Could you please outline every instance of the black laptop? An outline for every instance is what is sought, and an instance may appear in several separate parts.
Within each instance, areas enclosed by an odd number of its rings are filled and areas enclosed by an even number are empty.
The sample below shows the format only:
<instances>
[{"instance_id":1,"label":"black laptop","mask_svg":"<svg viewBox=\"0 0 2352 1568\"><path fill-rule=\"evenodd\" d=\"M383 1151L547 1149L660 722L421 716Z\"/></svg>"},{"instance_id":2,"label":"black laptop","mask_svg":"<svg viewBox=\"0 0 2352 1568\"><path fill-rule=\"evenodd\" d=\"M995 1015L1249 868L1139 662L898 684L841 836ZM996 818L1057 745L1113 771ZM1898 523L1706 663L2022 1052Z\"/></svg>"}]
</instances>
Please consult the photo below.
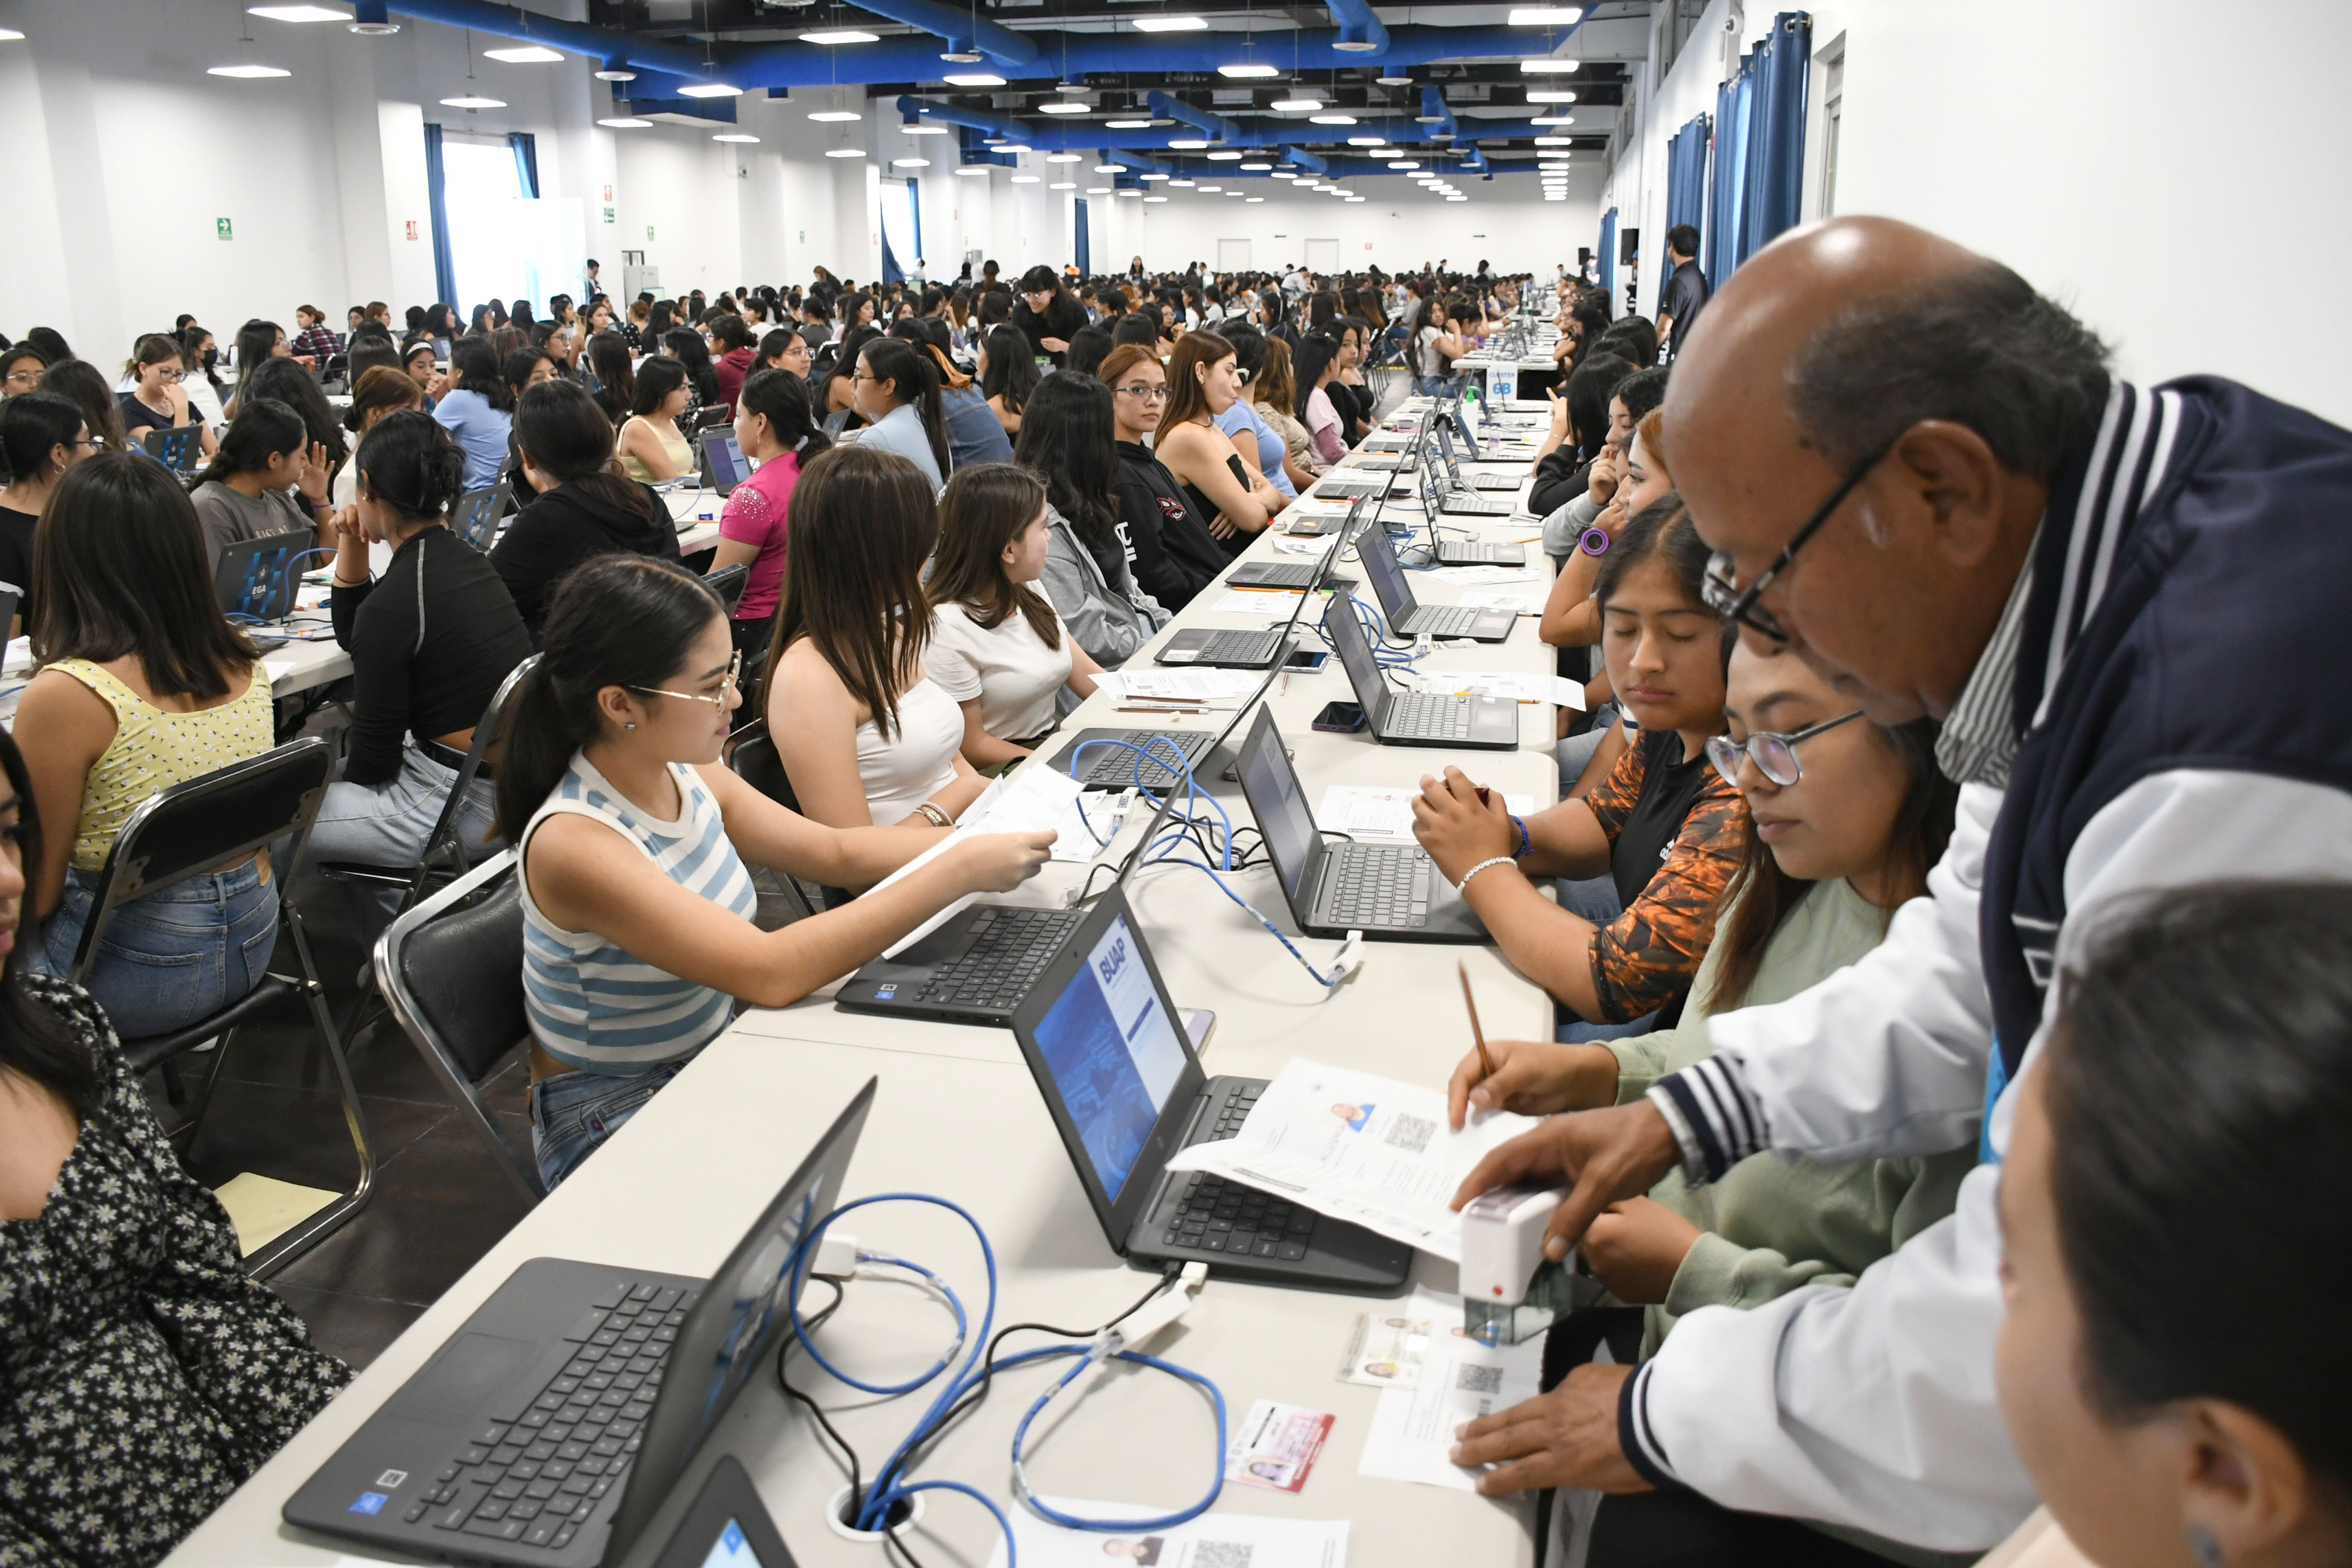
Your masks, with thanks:
<instances>
[{"instance_id":1,"label":"black laptop","mask_svg":"<svg viewBox=\"0 0 2352 1568\"><path fill-rule=\"evenodd\" d=\"M1382 744L1475 749L1516 750L1520 737L1517 700L1421 690L1399 691L1391 686L1381 669L1350 597L1334 595L1323 620L1323 631L1349 678L1373 736Z\"/></svg>"},{"instance_id":2,"label":"black laptop","mask_svg":"<svg viewBox=\"0 0 2352 1568\"><path fill-rule=\"evenodd\" d=\"M1338 590L1350 590L1356 585L1354 578L1327 573L1327 563L1315 561L1286 563L1256 562L1237 565L1225 579L1227 587L1250 589L1306 590L1318 584ZM1364 497L1358 497L1336 529L1319 532L1335 531L1348 536L1360 525L1370 500Z\"/></svg>"},{"instance_id":3,"label":"black laptop","mask_svg":"<svg viewBox=\"0 0 2352 1568\"><path fill-rule=\"evenodd\" d=\"M704 486L722 497L731 494L734 488L751 477L753 468L741 452L732 429L711 428L702 433L699 443L699 465Z\"/></svg>"},{"instance_id":4,"label":"black laptop","mask_svg":"<svg viewBox=\"0 0 2352 1568\"><path fill-rule=\"evenodd\" d=\"M1177 632L1154 654L1154 663L1188 667L1267 669L1287 658L1295 632L1310 600L1341 549L1358 533L1351 526L1344 526L1333 534L1322 556L1315 563L1307 584L1282 625L1270 629L1194 628ZM1350 525L1365 502L1350 508Z\"/></svg>"},{"instance_id":5,"label":"black laptop","mask_svg":"<svg viewBox=\"0 0 2352 1568\"><path fill-rule=\"evenodd\" d=\"M1450 422L1439 420L1436 424L1436 447L1438 455L1453 489L1499 491L1516 493L1525 480L1525 473L1465 473L1452 438Z\"/></svg>"},{"instance_id":6,"label":"black laptop","mask_svg":"<svg viewBox=\"0 0 2352 1568\"><path fill-rule=\"evenodd\" d=\"M801 1241L835 1205L878 1082L869 1079L709 1280L540 1257L525 1261L283 1506L288 1523L408 1555L455 1562L590 1568L620 1562L666 1500L741 1386L768 1371L808 1269Z\"/></svg>"},{"instance_id":7,"label":"black laptop","mask_svg":"<svg viewBox=\"0 0 2352 1568\"><path fill-rule=\"evenodd\" d=\"M1488 937L1481 921L1418 846L1346 841L1326 844L1270 714L1261 710L1239 752L1238 770L1243 791L1295 920L1303 933L1337 938L1357 931L1369 940L1477 942Z\"/></svg>"},{"instance_id":8,"label":"black laptop","mask_svg":"<svg viewBox=\"0 0 2352 1568\"><path fill-rule=\"evenodd\" d=\"M281 622L292 609L299 580L299 561L316 547L312 534L305 530L235 542L223 547L216 560L215 584L217 601L226 615L245 616L258 622Z\"/></svg>"},{"instance_id":9,"label":"black laptop","mask_svg":"<svg viewBox=\"0 0 2352 1568\"><path fill-rule=\"evenodd\" d=\"M1390 1294L1402 1288L1413 1260L1411 1247L1210 1174L1167 1173L1165 1163L1181 1148L1234 1136L1267 1080L1205 1076L1122 892L1115 889L1099 902L1013 1015L1013 1029L1111 1248L1136 1265L1205 1262L1213 1274L1272 1285Z\"/></svg>"},{"instance_id":10,"label":"black laptop","mask_svg":"<svg viewBox=\"0 0 2352 1568\"><path fill-rule=\"evenodd\" d=\"M511 489L511 479L502 475L493 485L464 492L451 507L448 522L452 531L478 550L487 553L495 542L499 521L506 510Z\"/></svg>"},{"instance_id":11,"label":"black laptop","mask_svg":"<svg viewBox=\"0 0 2352 1568\"><path fill-rule=\"evenodd\" d=\"M197 424L173 427L150 427L140 439L142 448L176 472L185 475L194 473L203 462L202 440L203 427Z\"/></svg>"},{"instance_id":12,"label":"black laptop","mask_svg":"<svg viewBox=\"0 0 2352 1568\"><path fill-rule=\"evenodd\" d=\"M1392 546L1382 528L1365 529L1359 542L1359 556L1393 637L1431 636L1488 642L1504 642L1509 636L1517 615L1510 609L1482 609L1460 605L1421 605L1415 600Z\"/></svg>"},{"instance_id":13,"label":"black laptop","mask_svg":"<svg viewBox=\"0 0 2352 1568\"><path fill-rule=\"evenodd\" d=\"M1432 514L1507 517L1517 510L1517 501L1482 495L1461 485L1446 461L1433 451L1430 460L1423 468L1421 479L1422 493L1425 510Z\"/></svg>"}]
</instances>

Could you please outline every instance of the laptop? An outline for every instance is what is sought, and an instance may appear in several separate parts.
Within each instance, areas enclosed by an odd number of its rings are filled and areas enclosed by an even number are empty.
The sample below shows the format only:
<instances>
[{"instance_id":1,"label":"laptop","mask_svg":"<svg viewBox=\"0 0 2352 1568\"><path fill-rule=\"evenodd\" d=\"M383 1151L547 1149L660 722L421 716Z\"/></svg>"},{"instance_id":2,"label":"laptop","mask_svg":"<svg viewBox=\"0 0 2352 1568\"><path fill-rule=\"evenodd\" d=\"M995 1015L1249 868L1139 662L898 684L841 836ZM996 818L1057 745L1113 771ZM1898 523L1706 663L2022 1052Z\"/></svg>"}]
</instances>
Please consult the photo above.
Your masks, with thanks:
<instances>
[{"instance_id":1,"label":"laptop","mask_svg":"<svg viewBox=\"0 0 2352 1568\"><path fill-rule=\"evenodd\" d=\"M494 485L463 493L450 510L449 527L464 542L485 552L491 548L510 494L511 480L502 476Z\"/></svg>"},{"instance_id":2,"label":"laptop","mask_svg":"<svg viewBox=\"0 0 2352 1568\"><path fill-rule=\"evenodd\" d=\"M1205 1076L1122 892L1115 889L1099 902L1015 1013L1013 1030L1111 1248L1135 1265L1205 1262L1213 1275L1272 1285L1391 1294L1402 1288L1412 1262L1412 1247L1220 1177L1165 1171L1166 1161L1180 1148L1235 1136L1267 1080Z\"/></svg>"},{"instance_id":3,"label":"laptop","mask_svg":"<svg viewBox=\"0 0 2352 1568\"><path fill-rule=\"evenodd\" d=\"M1454 445L1451 427L1447 423L1438 422L1436 433L1438 452L1452 488L1457 489L1491 490L1516 492L1523 482L1525 474L1494 473L1465 474Z\"/></svg>"},{"instance_id":4,"label":"laptop","mask_svg":"<svg viewBox=\"0 0 2352 1568\"><path fill-rule=\"evenodd\" d=\"M1375 740L1384 744L1516 751L1519 738L1518 703L1510 700L1418 690L1400 691L1391 686L1380 668L1351 597L1334 595L1322 620L1324 634L1343 666Z\"/></svg>"},{"instance_id":5,"label":"laptop","mask_svg":"<svg viewBox=\"0 0 2352 1568\"><path fill-rule=\"evenodd\" d=\"M1233 588L1307 590L1318 583L1337 590L1350 590L1356 585L1353 578L1335 574L1318 578L1325 567L1314 562L1275 563L1259 562L1244 564L1234 570L1226 579L1226 585ZM1335 531L1347 535L1360 524L1369 498L1359 496Z\"/></svg>"},{"instance_id":6,"label":"laptop","mask_svg":"<svg viewBox=\"0 0 2352 1568\"><path fill-rule=\"evenodd\" d=\"M235 542L224 547L216 559L215 584L216 599L225 614L262 622L281 622L292 609L300 575L296 563L314 549L313 534L305 530Z\"/></svg>"},{"instance_id":7,"label":"laptop","mask_svg":"<svg viewBox=\"0 0 2352 1568\"><path fill-rule=\"evenodd\" d=\"M723 497L729 495L736 486L751 477L752 468L741 452L733 430L710 429L703 433L699 443L700 468L705 487Z\"/></svg>"},{"instance_id":8,"label":"laptop","mask_svg":"<svg viewBox=\"0 0 2352 1568\"><path fill-rule=\"evenodd\" d=\"M1240 751L1237 767L1243 792L1298 928L1308 935L1338 938L1357 931L1369 940L1475 943L1488 939L1481 921L1417 845L1323 840L1272 716L1261 710Z\"/></svg>"},{"instance_id":9,"label":"laptop","mask_svg":"<svg viewBox=\"0 0 2352 1568\"><path fill-rule=\"evenodd\" d=\"M1451 407L1452 419L1468 452L1474 457L1487 447L1532 447L1534 443L1527 437L1498 433L1482 442L1481 432L1486 423L1479 399L1464 397L1455 399Z\"/></svg>"},{"instance_id":10,"label":"laptop","mask_svg":"<svg viewBox=\"0 0 2352 1568\"><path fill-rule=\"evenodd\" d=\"M1444 461L1433 453L1422 472L1421 481L1424 512L1430 515L1508 517L1517 510L1517 500L1486 497L1455 484Z\"/></svg>"},{"instance_id":11,"label":"laptop","mask_svg":"<svg viewBox=\"0 0 2352 1568\"><path fill-rule=\"evenodd\" d=\"M772 1198L711 1280L547 1258L527 1259L458 1330L283 1506L286 1522L406 1555L456 1562L591 1568L621 1562L667 1499L740 1389L769 1370L808 1268L800 1242L835 1205L879 1080L869 1079Z\"/></svg>"},{"instance_id":12,"label":"laptop","mask_svg":"<svg viewBox=\"0 0 2352 1568\"><path fill-rule=\"evenodd\" d=\"M184 475L194 473L202 462L202 426L193 425L178 427L150 427L141 438L142 448L175 471Z\"/></svg>"},{"instance_id":13,"label":"laptop","mask_svg":"<svg viewBox=\"0 0 2352 1568\"><path fill-rule=\"evenodd\" d=\"M1177 632L1154 654L1154 663L1189 667L1259 669L1276 666L1287 657L1294 633L1306 607L1341 548L1354 536L1355 512L1366 503L1360 500L1350 510L1350 523L1335 532L1287 618L1278 626L1266 630L1196 628Z\"/></svg>"},{"instance_id":14,"label":"laptop","mask_svg":"<svg viewBox=\"0 0 2352 1568\"><path fill-rule=\"evenodd\" d=\"M730 1455L719 1460L655 1561L655 1568L795 1568L794 1562L749 1476L739 1461Z\"/></svg>"},{"instance_id":15,"label":"laptop","mask_svg":"<svg viewBox=\"0 0 2352 1568\"><path fill-rule=\"evenodd\" d=\"M1420 605L1416 602L1383 529L1366 529L1360 536L1358 553L1393 636L1465 637L1482 642L1507 641L1517 616L1509 609L1482 609L1460 605Z\"/></svg>"}]
</instances>

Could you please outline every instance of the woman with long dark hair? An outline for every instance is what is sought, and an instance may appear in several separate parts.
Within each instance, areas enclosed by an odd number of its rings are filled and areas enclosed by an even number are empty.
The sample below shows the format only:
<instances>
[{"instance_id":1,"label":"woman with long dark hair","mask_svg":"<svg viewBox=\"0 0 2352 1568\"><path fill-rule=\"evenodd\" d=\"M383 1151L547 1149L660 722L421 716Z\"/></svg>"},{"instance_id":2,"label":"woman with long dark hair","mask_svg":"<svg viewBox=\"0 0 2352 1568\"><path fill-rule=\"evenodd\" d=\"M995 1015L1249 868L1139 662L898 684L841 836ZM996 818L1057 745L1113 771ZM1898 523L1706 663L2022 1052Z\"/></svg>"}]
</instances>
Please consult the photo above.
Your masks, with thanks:
<instances>
[{"instance_id":1,"label":"woman with long dark hair","mask_svg":"<svg viewBox=\"0 0 2352 1568\"><path fill-rule=\"evenodd\" d=\"M1336 338L1312 331L1301 340L1295 360L1295 401L1291 412L1307 429L1318 458L1328 466L1339 463L1348 453L1342 421L1328 391L1339 373L1339 347Z\"/></svg>"},{"instance_id":2,"label":"woman with long dark hair","mask_svg":"<svg viewBox=\"0 0 2352 1568\"><path fill-rule=\"evenodd\" d=\"M122 451L127 446L120 405L108 379L95 365L77 358L52 363L40 375L37 389L68 398L82 410L91 436L107 451Z\"/></svg>"},{"instance_id":3,"label":"woman with long dark hair","mask_svg":"<svg viewBox=\"0 0 2352 1568\"><path fill-rule=\"evenodd\" d=\"M990 329L980 342L976 370L988 405L1008 435L1018 436L1024 405L1041 379L1027 338L1015 328L1006 325Z\"/></svg>"},{"instance_id":4,"label":"woman with long dark hair","mask_svg":"<svg viewBox=\"0 0 2352 1568\"><path fill-rule=\"evenodd\" d=\"M985 464L960 471L949 483L940 503L941 528L927 586L933 611L933 637L926 657L930 676L963 712L962 756L978 769L999 769L1031 754L1057 724L1057 695L1066 689L1080 700L1092 695L1101 667L1069 637L1052 604L1034 587L1047 566L1051 537L1045 484L1031 471L1013 464Z\"/></svg>"},{"instance_id":5,"label":"woman with long dark hair","mask_svg":"<svg viewBox=\"0 0 2352 1568\"><path fill-rule=\"evenodd\" d=\"M1229 559L1192 506L1188 493L1144 443L1160 427L1166 405L1166 376L1154 353L1142 345L1121 345L1103 359L1097 380L1108 389L1116 465L1113 485L1120 524L1120 563L1128 545L1133 548L1133 586L1169 612L1181 609L1223 570Z\"/></svg>"},{"instance_id":6,"label":"woman with long dark hair","mask_svg":"<svg viewBox=\"0 0 2352 1568\"><path fill-rule=\"evenodd\" d=\"M613 552L679 559L677 530L660 500L647 486L614 472L614 431L589 395L575 384L554 379L531 387L517 407L516 434L523 472L536 498L518 511L492 551L490 560L535 640L538 637L559 584L585 560Z\"/></svg>"},{"instance_id":7,"label":"woman with long dark hair","mask_svg":"<svg viewBox=\"0 0 2352 1568\"><path fill-rule=\"evenodd\" d=\"M719 541L709 570L717 572L740 563L748 567L747 584L735 607L731 626L737 647L749 656L763 658L770 636L770 622L781 596L785 572L790 500L803 467L832 446L814 420L804 380L786 370L758 370L746 379L739 395L733 427L739 449L757 466L750 478L738 483L729 495L719 519Z\"/></svg>"},{"instance_id":8,"label":"woman with long dark hair","mask_svg":"<svg viewBox=\"0 0 2352 1568\"><path fill-rule=\"evenodd\" d=\"M1169 398L1153 449L1160 463L1183 485L1196 512L1206 520L1211 531L1230 553L1237 553L1285 507L1285 500L1262 473L1234 477L1227 459L1239 460L1234 443L1213 422L1238 398L1240 373L1234 347L1224 337L1206 330L1186 334L1168 360L1166 373Z\"/></svg>"},{"instance_id":9,"label":"woman with long dark hair","mask_svg":"<svg viewBox=\"0 0 2352 1568\"><path fill-rule=\"evenodd\" d=\"M935 493L942 485L951 465L937 367L910 343L887 337L870 342L858 351L852 394L856 410L870 425L858 439L861 447L895 452L914 463L932 482Z\"/></svg>"},{"instance_id":10,"label":"woman with long dark hair","mask_svg":"<svg viewBox=\"0 0 2352 1568\"><path fill-rule=\"evenodd\" d=\"M350 447L346 430L337 408L328 403L314 376L291 359L280 357L263 363L247 384L247 395L255 400L275 400L293 409L302 419L311 443L321 451L331 475L345 462Z\"/></svg>"},{"instance_id":11,"label":"woman with long dark hair","mask_svg":"<svg viewBox=\"0 0 2352 1568\"><path fill-rule=\"evenodd\" d=\"M117 398L127 440L142 438L147 429L183 429L195 422L204 454L209 458L217 444L213 432L194 411L189 395L183 384L186 376L184 349L177 340L161 332L143 335L123 370L134 384Z\"/></svg>"},{"instance_id":12,"label":"woman with long dark hair","mask_svg":"<svg viewBox=\"0 0 2352 1568\"><path fill-rule=\"evenodd\" d=\"M707 346L699 331L690 327L677 327L664 334L659 342L662 355L677 360L686 370L689 396L683 416L691 428L703 408L723 401L719 383Z\"/></svg>"},{"instance_id":13,"label":"woman with long dark hair","mask_svg":"<svg viewBox=\"0 0 2352 1568\"><path fill-rule=\"evenodd\" d=\"M31 626L37 605L34 564L37 523L63 474L89 456L97 447L79 408L53 394L37 392L0 400L0 473L7 477L0 489L0 583L17 593L15 622ZM10 637L18 634L17 623L7 627Z\"/></svg>"},{"instance_id":14,"label":"woman with long dark hair","mask_svg":"<svg viewBox=\"0 0 2352 1568\"><path fill-rule=\"evenodd\" d=\"M611 556L588 563L564 584L548 621L542 661L524 681L505 738L497 786L499 834L519 845L525 912L525 991L531 1034L530 1110L539 1169L551 1187L561 1182L732 1020L735 1001L779 1008L851 972L957 897L1015 887L1045 861L1051 834L982 835L872 896L769 932L751 924L758 903L745 861L832 885L870 887L940 837L935 827L826 827L767 799L719 761L737 707L739 663L717 597L675 563Z\"/></svg>"},{"instance_id":15,"label":"woman with long dark hair","mask_svg":"<svg viewBox=\"0 0 2352 1568\"><path fill-rule=\"evenodd\" d=\"M615 429L630 416L634 401L635 378L633 357L626 342L616 331L600 331L589 340L585 355L593 397Z\"/></svg>"},{"instance_id":16,"label":"woman with long dark hair","mask_svg":"<svg viewBox=\"0 0 2352 1568\"><path fill-rule=\"evenodd\" d=\"M190 489L207 561L216 560L222 549L239 541L296 531L323 533L331 515L331 460L295 409L273 398L253 397L232 422L214 457Z\"/></svg>"},{"instance_id":17,"label":"woman with long dark hair","mask_svg":"<svg viewBox=\"0 0 2352 1568\"><path fill-rule=\"evenodd\" d=\"M657 356L646 359L637 370L628 416L616 433L617 449L622 467L629 478L648 485L677 479L695 470L693 446L678 426L693 397L687 367L680 360Z\"/></svg>"},{"instance_id":18,"label":"woman with long dark hair","mask_svg":"<svg viewBox=\"0 0 2352 1568\"><path fill-rule=\"evenodd\" d=\"M934 495L927 475L897 454L861 443L824 453L803 468L792 498L785 589L768 657L762 705L777 751L803 808L814 819L843 827L919 821L948 826L978 797L985 783L958 754L964 727L958 705L929 678L923 661L932 627L921 574L939 534Z\"/></svg>"},{"instance_id":19,"label":"woman with long dark hair","mask_svg":"<svg viewBox=\"0 0 2352 1568\"><path fill-rule=\"evenodd\" d=\"M1048 560L1040 584L1077 644L1104 668L1116 668L1170 619L1171 612L1141 588L1128 558L1128 528L1118 492L1119 468L1110 391L1100 381L1059 370L1046 376L1030 400L1037 417L1026 420L1015 459L1047 485ZM1136 535L1139 564L1144 560L1140 534Z\"/></svg>"},{"instance_id":20,"label":"woman with long dark hair","mask_svg":"<svg viewBox=\"0 0 2352 1568\"><path fill-rule=\"evenodd\" d=\"M242 405L246 389L254 372L271 358L290 356L292 352L284 331L278 323L256 318L247 321L237 331L236 339L236 388L224 409L232 419Z\"/></svg>"},{"instance_id":21,"label":"woman with long dark hair","mask_svg":"<svg viewBox=\"0 0 2352 1568\"><path fill-rule=\"evenodd\" d=\"M486 337L468 334L451 345L446 391L436 401L432 416L453 435L467 456L465 483L467 489L486 488L494 483L507 456L515 404L495 349Z\"/></svg>"},{"instance_id":22,"label":"woman with long dark hair","mask_svg":"<svg viewBox=\"0 0 2352 1568\"><path fill-rule=\"evenodd\" d=\"M268 752L276 741L270 683L252 644L222 616L194 506L168 471L142 453L103 454L71 468L58 485L41 522L35 563L38 606L30 637L39 666L16 714L15 732L34 764L35 793L48 820L75 825L46 852L34 878L35 902L47 922L47 963L59 973L69 965L115 834L135 807L157 791ZM129 1037L159 1035L200 1018L249 992L264 975L277 932L278 889L266 853L154 891L117 910L85 984Z\"/></svg>"}]
</instances>

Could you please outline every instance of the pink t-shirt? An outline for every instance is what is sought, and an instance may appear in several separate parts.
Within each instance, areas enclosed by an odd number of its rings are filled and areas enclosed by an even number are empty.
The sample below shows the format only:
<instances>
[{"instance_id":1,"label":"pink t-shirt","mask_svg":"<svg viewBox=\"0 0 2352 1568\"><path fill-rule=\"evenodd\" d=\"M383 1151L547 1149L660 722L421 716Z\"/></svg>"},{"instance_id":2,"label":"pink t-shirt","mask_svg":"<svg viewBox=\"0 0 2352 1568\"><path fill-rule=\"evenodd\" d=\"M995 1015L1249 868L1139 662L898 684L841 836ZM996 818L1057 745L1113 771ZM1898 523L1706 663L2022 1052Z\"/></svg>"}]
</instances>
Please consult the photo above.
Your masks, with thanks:
<instances>
[{"instance_id":1,"label":"pink t-shirt","mask_svg":"<svg viewBox=\"0 0 2352 1568\"><path fill-rule=\"evenodd\" d=\"M749 479L738 484L729 495L719 519L720 538L758 546L759 554L751 565L747 584L735 611L736 618L756 620L772 616L780 599L786 560L788 502L799 472L798 454L787 452L762 462Z\"/></svg>"}]
</instances>

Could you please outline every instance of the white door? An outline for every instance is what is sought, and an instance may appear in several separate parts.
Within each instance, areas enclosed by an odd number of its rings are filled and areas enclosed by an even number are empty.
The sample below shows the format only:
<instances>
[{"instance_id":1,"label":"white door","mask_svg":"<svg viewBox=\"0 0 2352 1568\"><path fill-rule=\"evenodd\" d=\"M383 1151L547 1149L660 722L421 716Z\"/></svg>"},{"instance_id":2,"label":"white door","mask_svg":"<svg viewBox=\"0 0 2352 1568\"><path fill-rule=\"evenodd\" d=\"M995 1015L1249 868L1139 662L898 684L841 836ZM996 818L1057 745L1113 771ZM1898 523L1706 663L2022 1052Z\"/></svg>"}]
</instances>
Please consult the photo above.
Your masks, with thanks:
<instances>
[{"instance_id":1,"label":"white door","mask_svg":"<svg viewBox=\"0 0 2352 1568\"><path fill-rule=\"evenodd\" d=\"M1218 257L1217 268L1221 272L1252 271L1252 243L1248 237L1236 238L1221 238L1218 243Z\"/></svg>"},{"instance_id":2,"label":"white door","mask_svg":"<svg viewBox=\"0 0 2352 1568\"><path fill-rule=\"evenodd\" d=\"M1306 266L1308 270L1319 276L1338 273L1340 268L1339 243L1336 238L1309 238L1306 240Z\"/></svg>"}]
</instances>

